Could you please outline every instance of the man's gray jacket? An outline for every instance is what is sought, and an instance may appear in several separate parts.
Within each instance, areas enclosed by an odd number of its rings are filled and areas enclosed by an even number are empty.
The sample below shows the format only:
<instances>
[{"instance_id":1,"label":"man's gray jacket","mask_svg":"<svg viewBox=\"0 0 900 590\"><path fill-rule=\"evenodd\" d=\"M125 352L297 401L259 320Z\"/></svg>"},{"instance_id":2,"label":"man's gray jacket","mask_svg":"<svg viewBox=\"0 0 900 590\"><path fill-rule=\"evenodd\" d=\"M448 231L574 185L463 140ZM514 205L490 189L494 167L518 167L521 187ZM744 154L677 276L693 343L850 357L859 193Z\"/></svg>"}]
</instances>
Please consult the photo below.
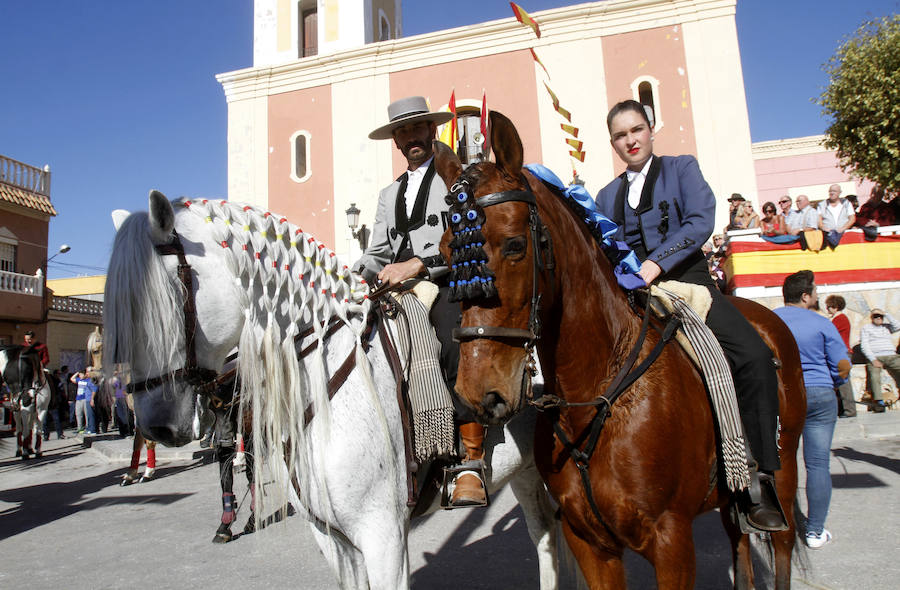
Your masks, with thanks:
<instances>
[{"instance_id":1,"label":"man's gray jacket","mask_svg":"<svg viewBox=\"0 0 900 590\"><path fill-rule=\"evenodd\" d=\"M353 270L360 273L369 283L386 264L404 261L412 257L419 257L425 265L430 280L438 282L449 270L439 250L440 239L448 226L448 207L443 199L448 191L442 179L434 172L434 161L432 160L422 182L411 216L407 219L405 199L398 197L406 192L407 178L406 172L380 192L371 242L363 255L353 266Z\"/></svg>"}]
</instances>

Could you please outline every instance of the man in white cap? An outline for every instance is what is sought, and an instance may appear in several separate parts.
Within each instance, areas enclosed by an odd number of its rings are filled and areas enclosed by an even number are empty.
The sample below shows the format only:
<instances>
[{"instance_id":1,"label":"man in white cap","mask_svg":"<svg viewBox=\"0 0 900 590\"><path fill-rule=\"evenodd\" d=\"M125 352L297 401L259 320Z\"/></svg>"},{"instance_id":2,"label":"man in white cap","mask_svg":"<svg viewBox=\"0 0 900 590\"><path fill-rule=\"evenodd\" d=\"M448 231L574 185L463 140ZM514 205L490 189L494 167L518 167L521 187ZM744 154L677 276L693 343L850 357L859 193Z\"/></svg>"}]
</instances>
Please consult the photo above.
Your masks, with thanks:
<instances>
[{"instance_id":1,"label":"man in white cap","mask_svg":"<svg viewBox=\"0 0 900 590\"><path fill-rule=\"evenodd\" d=\"M896 383L900 387L900 354L897 354L893 343L892 334L900 329L900 323L882 310L876 308L871 310L870 315L871 323L863 326L860 333L860 347L868 362L866 366L868 381L874 404L871 411L882 414L885 410L881 380L881 369L887 370Z\"/></svg>"},{"instance_id":2,"label":"man in white cap","mask_svg":"<svg viewBox=\"0 0 900 590\"><path fill-rule=\"evenodd\" d=\"M458 326L461 313L460 304L449 302L447 281L448 269L439 249L441 238L448 225L448 208L444 200L449 190L435 170L433 160L433 143L437 126L450 120L453 115L448 112L430 112L426 100L418 95L397 100L388 106L388 123L371 132L368 138L376 140L392 139L409 164L407 171L380 192L371 244L353 268L371 282L376 278L382 283L394 285L411 278L423 277L437 284L440 290L430 312L430 317L441 346L441 365L450 392L454 391L459 359L459 345L452 340L452 329ZM484 505L486 501L485 489L477 471L463 471L458 476L450 502L453 506ZM475 422L465 422L460 425L460 434L466 450L466 462L483 460L484 427Z\"/></svg>"}]
</instances>

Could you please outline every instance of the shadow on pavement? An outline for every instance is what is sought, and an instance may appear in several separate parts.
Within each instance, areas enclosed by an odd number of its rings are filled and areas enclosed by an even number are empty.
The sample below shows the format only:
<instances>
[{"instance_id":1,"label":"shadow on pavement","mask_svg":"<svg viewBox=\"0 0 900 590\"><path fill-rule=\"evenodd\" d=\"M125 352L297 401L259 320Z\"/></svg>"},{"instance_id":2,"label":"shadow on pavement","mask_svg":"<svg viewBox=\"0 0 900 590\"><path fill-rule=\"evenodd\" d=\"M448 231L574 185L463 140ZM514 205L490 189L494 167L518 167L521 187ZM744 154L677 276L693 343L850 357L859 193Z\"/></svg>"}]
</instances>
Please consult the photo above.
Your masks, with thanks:
<instances>
[{"instance_id":1,"label":"shadow on pavement","mask_svg":"<svg viewBox=\"0 0 900 590\"><path fill-rule=\"evenodd\" d=\"M31 486L5 490L0 489L0 501L18 505L0 512L4 524L0 529L0 541L18 534L79 512L119 504L169 504L190 496L193 492L152 495L151 482L144 484L136 484L128 489L139 493L91 498L86 497L112 487L118 491L121 475L126 469L117 468L103 474L69 482L52 482ZM166 477L175 473L193 469L195 465L158 468L154 479Z\"/></svg>"},{"instance_id":2,"label":"shadow on pavement","mask_svg":"<svg viewBox=\"0 0 900 590\"><path fill-rule=\"evenodd\" d=\"M842 447L831 450L836 457L850 460L867 462L875 466L883 468L891 471L900 474L900 460L880 455L858 451L849 447Z\"/></svg>"}]
</instances>

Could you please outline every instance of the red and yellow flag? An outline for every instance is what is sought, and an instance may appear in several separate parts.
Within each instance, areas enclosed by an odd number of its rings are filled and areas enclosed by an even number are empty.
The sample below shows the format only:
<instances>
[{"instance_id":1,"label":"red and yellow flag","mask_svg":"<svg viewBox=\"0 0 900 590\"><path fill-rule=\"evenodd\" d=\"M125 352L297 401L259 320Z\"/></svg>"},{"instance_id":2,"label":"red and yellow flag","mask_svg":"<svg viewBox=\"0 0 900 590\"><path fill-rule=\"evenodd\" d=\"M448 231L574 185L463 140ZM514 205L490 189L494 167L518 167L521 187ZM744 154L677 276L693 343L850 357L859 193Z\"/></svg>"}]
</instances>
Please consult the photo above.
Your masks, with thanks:
<instances>
[{"instance_id":1,"label":"red and yellow flag","mask_svg":"<svg viewBox=\"0 0 900 590\"><path fill-rule=\"evenodd\" d=\"M579 129L576 127L562 123L560 123L561 129L570 135L577 138L578 137Z\"/></svg>"},{"instance_id":2,"label":"red and yellow flag","mask_svg":"<svg viewBox=\"0 0 900 590\"><path fill-rule=\"evenodd\" d=\"M585 158L586 152L580 151L574 151L570 150L569 153L571 157L581 162L585 162Z\"/></svg>"},{"instance_id":3,"label":"red and yellow flag","mask_svg":"<svg viewBox=\"0 0 900 590\"><path fill-rule=\"evenodd\" d=\"M488 110L486 102L486 91L483 89L483 94L481 111L480 122L480 132L483 138L484 142L482 145L482 153L486 155L490 153L490 137L488 127Z\"/></svg>"},{"instance_id":4,"label":"red and yellow flag","mask_svg":"<svg viewBox=\"0 0 900 590\"><path fill-rule=\"evenodd\" d=\"M521 23L531 28L534 32L537 38L541 37L540 29L537 22L523 9L513 2L509 3L517 20Z\"/></svg>"},{"instance_id":5,"label":"red and yellow flag","mask_svg":"<svg viewBox=\"0 0 900 590\"><path fill-rule=\"evenodd\" d=\"M583 147L583 142L579 140L575 139L566 138L566 143L577 151L581 151Z\"/></svg>"},{"instance_id":6,"label":"red and yellow flag","mask_svg":"<svg viewBox=\"0 0 900 590\"><path fill-rule=\"evenodd\" d=\"M452 150L456 151L458 142L458 133L455 97L455 89L451 92L451 96L448 105L448 110L453 116L451 120L446 123L440 135L439 140L449 146Z\"/></svg>"},{"instance_id":7,"label":"red and yellow flag","mask_svg":"<svg viewBox=\"0 0 900 590\"><path fill-rule=\"evenodd\" d=\"M534 61L540 65L547 75L548 79L550 79L550 75L549 72L546 67L543 63L539 58L533 48L529 48Z\"/></svg>"}]
</instances>

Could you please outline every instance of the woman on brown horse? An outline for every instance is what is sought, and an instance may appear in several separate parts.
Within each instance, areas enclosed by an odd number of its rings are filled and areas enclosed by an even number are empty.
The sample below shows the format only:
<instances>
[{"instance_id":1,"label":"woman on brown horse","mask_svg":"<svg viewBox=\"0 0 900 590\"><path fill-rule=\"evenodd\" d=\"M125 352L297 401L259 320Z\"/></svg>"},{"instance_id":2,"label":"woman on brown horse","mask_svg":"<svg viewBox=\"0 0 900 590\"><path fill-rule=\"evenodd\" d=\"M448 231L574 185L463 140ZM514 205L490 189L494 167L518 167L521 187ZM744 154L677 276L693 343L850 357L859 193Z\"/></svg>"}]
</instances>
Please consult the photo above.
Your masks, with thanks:
<instances>
[{"instance_id":1,"label":"woman on brown horse","mask_svg":"<svg viewBox=\"0 0 900 590\"><path fill-rule=\"evenodd\" d=\"M454 235L445 235L441 250L449 257L451 242L477 254L462 271L466 294L459 337L462 341L457 391L483 422L497 423L509 418L527 399L531 346L537 346L545 381L545 396L558 397L560 404L544 413L536 428L536 461L561 510L563 531L591 588L625 588L623 552L627 546L645 557L655 566L659 589L692 588L696 571L691 522L697 514L719 507L733 546L736 587L749 589L753 585L748 538L731 519L727 508L732 496L721 483L716 449L717 433L702 377L678 346L665 346L654 363L609 406L601 395L616 379L632 348L640 364L664 337L650 329L643 344L635 347L643 324L617 284L613 266L576 209L522 168L523 147L513 124L499 113L491 112L492 142L496 163L482 162L463 171L452 151L440 148L435 165L451 192L447 199L464 205L459 216L473 221L464 231L451 214ZM792 506L796 490L796 453L805 407L799 356L791 333L769 310L753 302L733 300L784 364L778 391L781 405L780 470L775 473L781 505ZM790 562L794 541L794 518L788 513L788 530L772 533L778 589L790 587ZM593 442L595 451L580 452Z\"/></svg>"},{"instance_id":2,"label":"woman on brown horse","mask_svg":"<svg viewBox=\"0 0 900 590\"><path fill-rule=\"evenodd\" d=\"M642 263L639 273L648 285L658 280L674 280L704 286L713 299L705 321L725 352L734 377L739 407L751 454L752 476L758 479L750 489L760 489L760 493L746 499L742 509L746 510L749 524L762 531L776 531L784 525L774 492L774 472L780 468L777 445L778 403L777 378L771 351L759 336L758 332L717 288L711 279L701 248L714 230L715 196L702 175L694 156L661 157L653 155L653 129L643 106L632 99L615 105L608 114L607 122L613 148L627 166L626 171L600 191L596 200L597 209L619 225L618 238L624 240L637 254Z\"/></svg>"}]
</instances>

